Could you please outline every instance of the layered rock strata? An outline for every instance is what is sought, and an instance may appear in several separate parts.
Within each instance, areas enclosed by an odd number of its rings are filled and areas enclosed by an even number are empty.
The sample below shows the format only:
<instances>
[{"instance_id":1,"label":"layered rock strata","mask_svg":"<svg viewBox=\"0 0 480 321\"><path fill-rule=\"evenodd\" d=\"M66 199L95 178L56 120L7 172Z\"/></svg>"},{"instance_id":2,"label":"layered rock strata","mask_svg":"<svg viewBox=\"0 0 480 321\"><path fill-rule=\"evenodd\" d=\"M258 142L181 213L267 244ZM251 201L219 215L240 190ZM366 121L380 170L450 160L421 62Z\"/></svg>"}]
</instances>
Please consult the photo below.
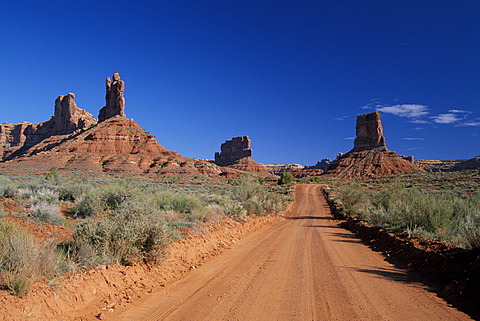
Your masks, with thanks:
<instances>
[{"instance_id":1,"label":"layered rock strata","mask_svg":"<svg viewBox=\"0 0 480 321\"><path fill-rule=\"evenodd\" d=\"M0 125L0 143L2 146L2 160L7 160L16 157L22 156L25 149L35 145L44 140L52 136L64 135L82 131L98 123L91 114L82 109L77 107L75 101L75 96L72 92L66 95L60 96L55 100L54 115L47 121L39 123L31 123L27 122L17 123L4 123Z\"/></svg>"},{"instance_id":2,"label":"layered rock strata","mask_svg":"<svg viewBox=\"0 0 480 321\"><path fill-rule=\"evenodd\" d=\"M252 172L259 173L267 174L268 173L265 167L261 164L256 162L251 158L253 153L251 147L251 141L248 136L239 136L231 139L221 144L221 152L216 152L214 161L216 165L223 166L227 166L234 169Z\"/></svg>"},{"instance_id":3,"label":"layered rock strata","mask_svg":"<svg viewBox=\"0 0 480 321\"><path fill-rule=\"evenodd\" d=\"M386 147L386 142L383 133L383 127L381 121L381 116L379 112L374 112L368 114L358 115L356 125L356 137L354 141L354 147L352 151L358 151L370 149L380 147Z\"/></svg>"},{"instance_id":4,"label":"layered rock strata","mask_svg":"<svg viewBox=\"0 0 480 321\"><path fill-rule=\"evenodd\" d=\"M89 113L77 107L74 100L75 95L70 93L56 98L54 115L49 121L35 124L25 122L17 124L0 124L0 141L2 148L3 162L0 163L0 173L19 174L33 174L44 173L54 166L60 170L77 174L91 173L126 174L153 176L186 174L212 176L235 176L242 173L229 168L221 168L207 161L195 160L183 157L176 152L168 150L159 144L154 136L145 131L134 121L125 117L125 100L123 96L125 85L116 72L112 81L107 77L106 92L106 105L100 113L101 122L97 122Z\"/></svg>"},{"instance_id":5,"label":"layered rock strata","mask_svg":"<svg viewBox=\"0 0 480 321\"><path fill-rule=\"evenodd\" d=\"M299 164L263 164L263 165L269 173L276 175L279 175L284 172L292 170L301 170L305 167Z\"/></svg>"},{"instance_id":6,"label":"layered rock strata","mask_svg":"<svg viewBox=\"0 0 480 321\"><path fill-rule=\"evenodd\" d=\"M430 172L447 172L456 171L469 170L480 169L480 156L469 159L464 159L442 160L419 160L415 161L415 164L424 169Z\"/></svg>"},{"instance_id":7,"label":"layered rock strata","mask_svg":"<svg viewBox=\"0 0 480 321\"><path fill-rule=\"evenodd\" d=\"M341 154L330 164L327 175L339 178L372 178L380 176L387 176L413 172L425 171L414 164L413 157L408 157L400 155L387 149L382 127L380 113L374 112L369 114L361 115L357 117L356 131L357 137L354 143L354 147L349 153Z\"/></svg>"}]
</instances>

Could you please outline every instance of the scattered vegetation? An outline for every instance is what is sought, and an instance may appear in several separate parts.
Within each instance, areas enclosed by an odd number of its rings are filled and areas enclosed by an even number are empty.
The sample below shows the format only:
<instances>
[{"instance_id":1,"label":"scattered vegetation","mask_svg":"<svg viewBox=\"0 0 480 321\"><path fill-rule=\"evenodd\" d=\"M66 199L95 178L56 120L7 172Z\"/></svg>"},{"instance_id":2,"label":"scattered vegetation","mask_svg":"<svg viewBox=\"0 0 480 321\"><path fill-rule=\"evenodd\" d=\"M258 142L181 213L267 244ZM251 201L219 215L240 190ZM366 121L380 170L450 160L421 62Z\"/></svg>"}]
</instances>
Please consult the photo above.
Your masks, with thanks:
<instances>
[{"instance_id":1,"label":"scattered vegetation","mask_svg":"<svg viewBox=\"0 0 480 321\"><path fill-rule=\"evenodd\" d=\"M289 187L276 186L266 186L265 181L251 178L231 179L227 185L183 185L180 176L173 176L163 182L137 181L130 179L77 179L61 177L53 167L45 177L10 177L0 176L0 198L9 198L27 211L13 214L33 224L37 222L66 225L74 229L73 239L65 243L51 241L42 245L26 230L5 218L0 218L0 286L18 295L25 295L33 282L42 278L50 279L65 270L112 262L129 266L138 262L152 263L161 258L167 245L181 236L179 228L189 228L200 233L201 223L220 220L226 217L239 221L248 220L250 215L279 214L290 199Z\"/></svg>"},{"instance_id":2,"label":"scattered vegetation","mask_svg":"<svg viewBox=\"0 0 480 321\"><path fill-rule=\"evenodd\" d=\"M423 174L416 176L403 176L393 179L384 178L370 181L352 181L345 183L335 182L331 183L331 194L337 203L341 204L346 214L366 221L377 226L387 227L397 231L404 231L433 238L467 248L480 248L480 185L478 180L479 174L477 170L460 174L456 174L457 180L453 181L450 173L445 175L445 179L438 179L440 174Z\"/></svg>"},{"instance_id":3,"label":"scattered vegetation","mask_svg":"<svg viewBox=\"0 0 480 321\"><path fill-rule=\"evenodd\" d=\"M295 181L295 179L292 174L291 174L287 172L282 172L278 181L279 186L280 185L284 185L293 184Z\"/></svg>"},{"instance_id":4,"label":"scattered vegetation","mask_svg":"<svg viewBox=\"0 0 480 321\"><path fill-rule=\"evenodd\" d=\"M9 290L16 295L22 296L27 294L30 289L31 285L42 277L53 278L56 273L60 273L65 266L65 262L62 259L62 254L56 248L54 243L39 244L35 242L32 236L18 225L5 219L0 219L0 279L2 283L0 285Z\"/></svg>"}]
</instances>

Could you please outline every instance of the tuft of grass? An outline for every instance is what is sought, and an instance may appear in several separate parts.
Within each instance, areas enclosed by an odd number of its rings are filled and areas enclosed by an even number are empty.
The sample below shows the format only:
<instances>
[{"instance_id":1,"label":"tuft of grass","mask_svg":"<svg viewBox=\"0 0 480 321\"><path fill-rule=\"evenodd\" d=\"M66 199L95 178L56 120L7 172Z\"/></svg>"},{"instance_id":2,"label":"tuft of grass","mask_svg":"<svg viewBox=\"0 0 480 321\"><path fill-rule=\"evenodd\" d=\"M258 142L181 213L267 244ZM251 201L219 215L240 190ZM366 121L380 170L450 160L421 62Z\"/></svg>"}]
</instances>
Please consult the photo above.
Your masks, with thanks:
<instances>
[{"instance_id":1,"label":"tuft of grass","mask_svg":"<svg viewBox=\"0 0 480 321\"><path fill-rule=\"evenodd\" d=\"M2 219L0 222L0 275L1 285L16 295L23 296L27 294L34 282L45 276L50 278L60 271L60 256L56 248L56 243L48 243L41 245L36 243L31 235L17 224Z\"/></svg>"}]
</instances>

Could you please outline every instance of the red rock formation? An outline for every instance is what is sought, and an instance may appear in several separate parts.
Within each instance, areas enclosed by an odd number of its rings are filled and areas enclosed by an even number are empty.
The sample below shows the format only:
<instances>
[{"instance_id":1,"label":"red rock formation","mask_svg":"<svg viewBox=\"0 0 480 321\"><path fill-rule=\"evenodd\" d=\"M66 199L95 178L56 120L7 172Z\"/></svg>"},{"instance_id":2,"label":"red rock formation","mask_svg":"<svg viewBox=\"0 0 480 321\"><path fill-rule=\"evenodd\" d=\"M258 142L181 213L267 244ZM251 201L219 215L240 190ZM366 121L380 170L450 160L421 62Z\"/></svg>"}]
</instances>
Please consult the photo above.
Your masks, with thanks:
<instances>
[{"instance_id":1,"label":"red rock formation","mask_svg":"<svg viewBox=\"0 0 480 321\"><path fill-rule=\"evenodd\" d=\"M227 166L234 169L264 174L268 174L267 170L263 165L252 160L251 155L252 157L251 140L246 136L239 136L227 141L221 144L221 153L215 153L215 164L222 166Z\"/></svg>"},{"instance_id":2,"label":"red rock formation","mask_svg":"<svg viewBox=\"0 0 480 321\"><path fill-rule=\"evenodd\" d=\"M442 160L421 160L415 161L415 164L424 169L431 172L447 172L456 171L469 170L480 169L480 156L469 159L464 159Z\"/></svg>"},{"instance_id":3,"label":"red rock formation","mask_svg":"<svg viewBox=\"0 0 480 321\"><path fill-rule=\"evenodd\" d=\"M279 175L283 172L289 171L292 170L301 170L305 167L299 164L262 164L267 170L270 173L274 175Z\"/></svg>"},{"instance_id":4,"label":"red rock formation","mask_svg":"<svg viewBox=\"0 0 480 321\"><path fill-rule=\"evenodd\" d=\"M301 169L296 169L287 170L286 172L291 174L293 177L298 178L305 178L319 176L325 173L324 172L324 171L320 169L314 169L305 168Z\"/></svg>"},{"instance_id":5,"label":"red rock formation","mask_svg":"<svg viewBox=\"0 0 480 321\"><path fill-rule=\"evenodd\" d=\"M372 178L380 176L399 175L397 174L425 171L415 165L412 158L402 156L386 148L380 116L378 112L358 116L356 128L357 136L355 140L354 147L349 153L341 154L330 164L327 175L339 178Z\"/></svg>"},{"instance_id":6,"label":"red rock formation","mask_svg":"<svg viewBox=\"0 0 480 321\"><path fill-rule=\"evenodd\" d=\"M239 136L231 139L221 144L221 153L215 153L215 163L220 166L227 166L232 165L242 159L247 158L251 158L252 154L251 145L251 140L246 136Z\"/></svg>"},{"instance_id":7,"label":"red rock formation","mask_svg":"<svg viewBox=\"0 0 480 321\"><path fill-rule=\"evenodd\" d=\"M323 171L326 172L330 166L332 162L331 161L329 158L325 158L320 161L318 161L315 165L311 166L305 166L305 170L318 169Z\"/></svg>"},{"instance_id":8,"label":"red rock formation","mask_svg":"<svg viewBox=\"0 0 480 321\"><path fill-rule=\"evenodd\" d=\"M184 174L216 176L237 176L239 172L226 168L220 168L210 162L186 158L173 151L169 151L158 143L154 136L143 130L135 121L126 118L124 113L125 101L123 97L124 89L124 82L120 80L118 73L114 73L112 82L107 78L106 105L100 113L102 121L98 123L90 114L76 106L73 94L58 97L55 102L55 114L49 121L35 124L27 123L0 125L0 141L4 157L0 167L0 173L35 174L44 173L54 166L60 170L77 174L89 173L138 174L155 177L159 175Z\"/></svg>"},{"instance_id":9,"label":"red rock formation","mask_svg":"<svg viewBox=\"0 0 480 321\"><path fill-rule=\"evenodd\" d=\"M120 116L125 117L125 101L124 97L125 85L124 81L121 80L118 72L115 72L112 77L113 83L109 77L106 78L106 97L105 95L106 102L106 106L100 109L99 118L99 123L109 118L116 116Z\"/></svg>"},{"instance_id":10,"label":"red rock formation","mask_svg":"<svg viewBox=\"0 0 480 321\"><path fill-rule=\"evenodd\" d=\"M6 160L22 156L25 149L35 145L47 138L51 136L69 134L81 131L94 125L97 121L93 118L91 114L82 109L77 107L74 100L75 96L72 92L64 96L59 96L55 101L54 115L47 121L39 123L33 123L25 122L13 124L9 123L0 124L0 143L3 147L2 159Z\"/></svg>"},{"instance_id":11,"label":"red rock formation","mask_svg":"<svg viewBox=\"0 0 480 321\"><path fill-rule=\"evenodd\" d=\"M386 147L386 143L383 134L383 127L381 123L381 117L379 112L375 112L367 114L357 116L356 131L356 138L354 142L354 149L351 151L358 151L380 147Z\"/></svg>"},{"instance_id":12,"label":"red rock formation","mask_svg":"<svg viewBox=\"0 0 480 321\"><path fill-rule=\"evenodd\" d=\"M218 176L229 171L208 162L186 158L173 151L169 151L158 143L154 136L143 130L135 121L124 117L117 116L108 119L83 132L76 134L51 136L26 151L24 155L30 157L24 157L4 163L0 166L10 173L35 173L48 171L53 165L60 170L72 173L96 173L129 174L152 176L178 174L184 174Z\"/></svg>"}]
</instances>

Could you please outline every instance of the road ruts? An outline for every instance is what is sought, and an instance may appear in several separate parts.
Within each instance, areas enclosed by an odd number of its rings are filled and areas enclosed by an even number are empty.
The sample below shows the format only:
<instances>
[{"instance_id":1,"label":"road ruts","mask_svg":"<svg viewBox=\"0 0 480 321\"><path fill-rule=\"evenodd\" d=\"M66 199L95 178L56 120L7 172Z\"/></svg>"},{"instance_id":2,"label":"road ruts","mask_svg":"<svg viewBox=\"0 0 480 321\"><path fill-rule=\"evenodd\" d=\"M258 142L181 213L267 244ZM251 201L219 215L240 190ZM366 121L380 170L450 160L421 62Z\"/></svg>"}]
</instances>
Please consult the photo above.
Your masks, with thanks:
<instances>
[{"instance_id":1,"label":"road ruts","mask_svg":"<svg viewBox=\"0 0 480 321\"><path fill-rule=\"evenodd\" d=\"M381 255L371 250L349 231L341 228L333 221L328 207L321 191L321 185L296 185L294 204L288 218L257 231L240 241L231 249L188 274L182 279L143 300L119 316L120 320L359 320L470 320L468 316L448 306L445 302L426 290L422 285L408 281L405 271L396 268L385 261Z\"/></svg>"}]
</instances>

